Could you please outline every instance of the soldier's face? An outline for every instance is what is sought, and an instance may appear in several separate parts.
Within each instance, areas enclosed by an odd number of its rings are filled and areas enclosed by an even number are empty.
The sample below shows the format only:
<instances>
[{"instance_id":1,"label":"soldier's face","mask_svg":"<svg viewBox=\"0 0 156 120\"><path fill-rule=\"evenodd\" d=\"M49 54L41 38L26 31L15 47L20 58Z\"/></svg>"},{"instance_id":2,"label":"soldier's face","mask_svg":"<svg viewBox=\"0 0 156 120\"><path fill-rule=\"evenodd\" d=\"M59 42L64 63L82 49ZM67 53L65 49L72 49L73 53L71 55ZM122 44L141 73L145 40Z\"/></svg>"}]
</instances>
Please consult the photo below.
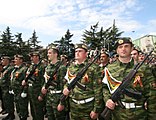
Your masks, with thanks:
<instances>
[{"instance_id":1,"label":"soldier's face","mask_svg":"<svg viewBox=\"0 0 156 120\"><path fill-rule=\"evenodd\" d=\"M33 63L34 63L38 62L39 58L38 60L38 56L34 56L36 55L32 56L31 55L31 59Z\"/></svg>"},{"instance_id":2,"label":"soldier's face","mask_svg":"<svg viewBox=\"0 0 156 120\"><path fill-rule=\"evenodd\" d=\"M117 52L120 58L121 57L126 58L126 57L130 57L131 55L132 48L131 44L127 43L124 43L124 44L118 46L117 48Z\"/></svg>"},{"instance_id":3,"label":"soldier's face","mask_svg":"<svg viewBox=\"0 0 156 120\"><path fill-rule=\"evenodd\" d=\"M6 59L2 59L2 65L4 65L4 66L8 64L8 60Z\"/></svg>"},{"instance_id":4,"label":"soldier's face","mask_svg":"<svg viewBox=\"0 0 156 120\"><path fill-rule=\"evenodd\" d=\"M101 54L100 59L101 64L103 62L107 62L108 60L108 56L105 54Z\"/></svg>"},{"instance_id":5,"label":"soldier's face","mask_svg":"<svg viewBox=\"0 0 156 120\"><path fill-rule=\"evenodd\" d=\"M139 54L138 54L137 50L132 50L131 55L131 56L134 60L138 60L138 58Z\"/></svg>"},{"instance_id":6,"label":"soldier's face","mask_svg":"<svg viewBox=\"0 0 156 120\"><path fill-rule=\"evenodd\" d=\"M23 60L17 57L15 57L14 60L15 65L21 65L22 61Z\"/></svg>"},{"instance_id":7,"label":"soldier's face","mask_svg":"<svg viewBox=\"0 0 156 120\"><path fill-rule=\"evenodd\" d=\"M81 60L86 59L87 55L87 53L84 49L80 48L77 48L75 51L75 59L77 60Z\"/></svg>"},{"instance_id":8,"label":"soldier's face","mask_svg":"<svg viewBox=\"0 0 156 120\"><path fill-rule=\"evenodd\" d=\"M50 61L54 59L56 55L55 54L53 51L53 49L49 49L47 54L48 58L49 61L50 59Z\"/></svg>"}]
</instances>

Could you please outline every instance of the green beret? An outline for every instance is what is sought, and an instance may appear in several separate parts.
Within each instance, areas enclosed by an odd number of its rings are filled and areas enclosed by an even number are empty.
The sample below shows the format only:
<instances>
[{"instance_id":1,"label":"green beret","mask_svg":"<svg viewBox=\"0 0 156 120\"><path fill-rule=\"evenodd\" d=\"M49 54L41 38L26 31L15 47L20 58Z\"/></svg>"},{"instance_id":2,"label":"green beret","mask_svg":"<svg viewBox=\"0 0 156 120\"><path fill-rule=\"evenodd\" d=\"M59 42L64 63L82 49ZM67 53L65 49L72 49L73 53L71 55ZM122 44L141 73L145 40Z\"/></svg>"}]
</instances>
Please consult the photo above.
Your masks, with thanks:
<instances>
[{"instance_id":1,"label":"green beret","mask_svg":"<svg viewBox=\"0 0 156 120\"><path fill-rule=\"evenodd\" d=\"M2 56L1 59L10 59L8 60L12 59L8 56Z\"/></svg>"},{"instance_id":2,"label":"green beret","mask_svg":"<svg viewBox=\"0 0 156 120\"><path fill-rule=\"evenodd\" d=\"M34 52L30 53L30 56L40 56L40 53L38 52Z\"/></svg>"},{"instance_id":3,"label":"green beret","mask_svg":"<svg viewBox=\"0 0 156 120\"><path fill-rule=\"evenodd\" d=\"M54 46L55 45L50 45L49 47L48 45L48 49L53 49L58 51L59 53L58 47Z\"/></svg>"},{"instance_id":4,"label":"green beret","mask_svg":"<svg viewBox=\"0 0 156 120\"><path fill-rule=\"evenodd\" d=\"M85 49L87 52L88 48L87 45L83 44L76 44L75 47L75 49L80 48Z\"/></svg>"},{"instance_id":5,"label":"green beret","mask_svg":"<svg viewBox=\"0 0 156 120\"><path fill-rule=\"evenodd\" d=\"M109 57L110 56L109 52L105 51L101 51L101 54L105 54Z\"/></svg>"},{"instance_id":6,"label":"green beret","mask_svg":"<svg viewBox=\"0 0 156 120\"><path fill-rule=\"evenodd\" d=\"M13 56L21 59L23 59L23 55L22 55L17 54Z\"/></svg>"},{"instance_id":7,"label":"green beret","mask_svg":"<svg viewBox=\"0 0 156 120\"><path fill-rule=\"evenodd\" d=\"M118 38L116 42L114 48L115 46L115 50L119 45L121 45L125 43L131 43L129 44L133 45L132 42L131 38L129 37L121 37L123 38Z\"/></svg>"}]
</instances>

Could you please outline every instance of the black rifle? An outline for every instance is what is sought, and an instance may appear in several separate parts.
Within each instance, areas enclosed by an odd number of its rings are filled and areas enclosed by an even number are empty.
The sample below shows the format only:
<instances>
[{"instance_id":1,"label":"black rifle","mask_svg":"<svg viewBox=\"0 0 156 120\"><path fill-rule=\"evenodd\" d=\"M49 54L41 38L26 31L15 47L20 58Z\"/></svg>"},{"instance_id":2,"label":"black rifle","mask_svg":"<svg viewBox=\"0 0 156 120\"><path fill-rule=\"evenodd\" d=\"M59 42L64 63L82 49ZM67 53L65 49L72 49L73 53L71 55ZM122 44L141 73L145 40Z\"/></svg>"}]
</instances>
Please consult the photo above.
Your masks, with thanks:
<instances>
[{"instance_id":1,"label":"black rifle","mask_svg":"<svg viewBox=\"0 0 156 120\"><path fill-rule=\"evenodd\" d=\"M42 60L41 59L38 63L38 64L35 64L29 74L26 76L25 81L26 82L28 82L29 78L30 80L32 76L35 72L35 71L39 64L40 64L41 64Z\"/></svg>"},{"instance_id":2,"label":"black rifle","mask_svg":"<svg viewBox=\"0 0 156 120\"><path fill-rule=\"evenodd\" d=\"M29 74L24 78L26 79L24 79L26 83L27 83L29 79L34 80L31 78L33 74L34 74L36 69L38 66L42 61L41 59L38 63L39 64L34 65L32 69ZM22 93L26 93L26 91L27 85L23 85L22 88Z\"/></svg>"},{"instance_id":3,"label":"black rifle","mask_svg":"<svg viewBox=\"0 0 156 120\"><path fill-rule=\"evenodd\" d=\"M113 102L117 102L122 108L126 107L122 104L121 99L122 98L120 98L123 93L124 95L127 91L126 87L130 84L132 79L136 74L138 70L147 59L151 54L153 51L153 50L148 53L150 54L147 54L142 62L136 64L134 67L129 73L123 80L122 82L116 90L112 95L111 98ZM105 108L101 114L102 117L106 120L108 120L110 115L111 111L108 107L105 107ZM141 98L141 93L135 93L138 95L134 95L134 96L138 96L138 98ZM133 96L132 94L131 97L133 97Z\"/></svg>"},{"instance_id":4,"label":"black rifle","mask_svg":"<svg viewBox=\"0 0 156 120\"><path fill-rule=\"evenodd\" d=\"M57 86L57 82L53 80L54 78L54 74L55 76L63 62L63 60L59 62L58 62L52 74L48 80L44 87L45 87L46 91L49 87L49 86L53 85L51 86ZM46 95L42 93L40 96L42 98L46 97L44 96Z\"/></svg>"},{"instance_id":5,"label":"black rifle","mask_svg":"<svg viewBox=\"0 0 156 120\"><path fill-rule=\"evenodd\" d=\"M78 82L84 75L90 66L99 58L100 54L101 53L97 54L93 60L85 66L78 72L76 76L70 83L67 88L68 88L69 91L73 89L74 89L75 85L76 85L80 88L84 90L86 90L86 86L83 85ZM63 102L66 98L67 96L63 94L62 94L60 98L60 101Z\"/></svg>"},{"instance_id":6,"label":"black rifle","mask_svg":"<svg viewBox=\"0 0 156 120\"><path fill-rule=\"evenodd\" d=\"M56 75L56 74L59 70L59 69L63 62L63 60L59 62L58 62L53 72L45 85L45 89L48 89L50 85L55 86L58 84L52 79L54 79L54 75Z\"/></svg>"}]
</instances>

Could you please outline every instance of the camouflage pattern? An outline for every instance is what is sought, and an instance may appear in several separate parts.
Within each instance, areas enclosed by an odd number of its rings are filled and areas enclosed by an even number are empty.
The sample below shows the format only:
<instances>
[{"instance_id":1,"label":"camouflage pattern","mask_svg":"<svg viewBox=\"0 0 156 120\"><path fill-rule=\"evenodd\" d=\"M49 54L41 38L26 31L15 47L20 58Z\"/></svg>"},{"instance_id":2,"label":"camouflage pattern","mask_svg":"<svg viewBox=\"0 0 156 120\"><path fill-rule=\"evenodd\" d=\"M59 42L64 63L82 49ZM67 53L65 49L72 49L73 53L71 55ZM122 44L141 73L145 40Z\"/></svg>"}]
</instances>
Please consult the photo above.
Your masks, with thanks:
<instances>
[{"instance_id":1,"label":"camouflage pattern","mask_svg":"<svg viewBox=\"0 0 156 120\"><path fill-rule=\"evenodd\" d=\"M151 71L147 66L143 65L138 71L131 85L126 88L131 89L138 91L142 93L142 98L138 100L135 99L131 97L129 97L125 95L121 96L121 101L125 103L130 103L135 105L135 107L131 108L122 109L120 106L116 106L114 111L112 113L112 119L115 120L147 120L147 119L151 120L155 119L153 116L155 111L152 107L152 106L150 105L155 104L152 100L154 95L151 95L151 91L153 88L151 85L151 83L155 82L155 79L153 75L152 77ZM120 84L123 79L130 71L134 66L134 62L133 60L130 62L126 64L124 63L122 63L117 60L113 63L108 65L107 67L113 78L114 78L118 81L113 83L111 89L111 90L116 89L114 88ZM104 88L104 93L103 91L104 101L107 101L110 97L111 95L107 85L105 83ZM151 103L148 103L148 109L146 109L145 102L145 101L149 101L153 103ZM154 92L155 95L155 90L153 90ZM150 111L151 115L149 113ZM150 107L152 108L149 108Z\"/></svg>"},{"instance_id":2,"label":"camouflage pattern","mask_svg":"<svg viewBox=\"0 0 156 120\"><path fill-rule=\"evenodd\" d=\"M156 103L155 105L156 95L156 65L153 65L151 69L152 69L152 72L154 76L155 80L155 81L151 81L150 84L150 89L149 87L150 91L149 96L150 96L147 102L148 107L147 105L148 113L148 120L154 120L155 119L156 111ZM151 75L151 73L148 74Z\"/></svg>"},{"instance_id":3,"label":"camouflage pattern","mask_svg":"<svg viewBox=\"0 0 156 120\"><path fill-rule=\"evenodd\" d=\"M43 101L39 101L38 98L38 97L40 94L41 89L44 83L44 70L45 72L44 68L45 68L43 64L41 63L40 63L35 70L34 74L30 77L32 78L28 80L28 89L29 99L30 103L31 113L33 120L44 120L45 104L45 98ZM30 72L31 70L32 72L33 67L37 64L32 64L27 71L27 76Z\"/></svg>"},{"instance_id":4,"label":"camouflage pattern","mask_svg":"<svg viewBox=\"0 0 156 120\"><path fill-rule=\"evenodd\" d=\"M11 94L9 93L10 81L10 75L13 69L13 67L9 65L8 65L4 67L3 66L2 78L1 76L0 84L2 91L2 95L4 106L6 110L6 112L10 113L14 113L14 98L13 94Z\"/></svg>"},{"instance_id":5,"label":"camouflage pattern","mask_svg":"<svg viewBox=\"0 0 156 120\"><path fill-rule=\"evenodd\" d=\"M25 120L27 118L28 114L28 97L23 98L22 96L21 98L21 94L23 89L22 85L22 81L25 79L27 67L26 67L23 65L19 66L15 66L15 67L11 74L11 89L13 90L14 94L14 99L16 107L16 109L17 113L21 120Z\"/></svg>"},{"instance_id":6,"label":"camouflage pattern","mask_svg":"<svg viewBox=\"0 0 156 120\"><path fill-rule=\"evenodd\" d=\"M60 112L57 111L57 107L59 103L61 94L62 94L62 91L64 84L65 84L63 80L64 77L66 72L66 67L63 65L61 65L58 72L57 73L54 77L53 80L58 84L55 86L49 86L48 91L46 98L47 98L46 101L46 108L47 110L48 120L65 120L66 115L66 111L64 110ZM56 65L60 63L60 61L59 61L55 64L49 64L46 68L45 70L45 79L48 80L48 77L46 77L47 76L53 77L51 75L55 69ZM52 93L52 91L61 91L60 93Z\"/></svg>"},{"instance_id":7,"label":"camouflage pattern","mask_svg":"<svg viewBox=\"0 0 156 120\"><path fill-rule=\"evenodd\" d=\"M83 90L77 86L70 92L69 99L71 115L71 120L91 120L90 115L91 111L93 111L97 113L99 113L101 112L102 98L102 89L101 78L100 67L96 64L93 63L88 69L84 76L79 82L87 87L87 90ZM86 65L88 61L86 60L85 62L79 65L77 63L77 65L73 63L70 65L67 71L65 78L68 82L69 83L71 79L73 79L78 72ZM92 101L82 103L79 104L74 101L83 101L87 99L89 99ZM93 98L92 100L90 99Z\"/></svg>"}]
</instances>

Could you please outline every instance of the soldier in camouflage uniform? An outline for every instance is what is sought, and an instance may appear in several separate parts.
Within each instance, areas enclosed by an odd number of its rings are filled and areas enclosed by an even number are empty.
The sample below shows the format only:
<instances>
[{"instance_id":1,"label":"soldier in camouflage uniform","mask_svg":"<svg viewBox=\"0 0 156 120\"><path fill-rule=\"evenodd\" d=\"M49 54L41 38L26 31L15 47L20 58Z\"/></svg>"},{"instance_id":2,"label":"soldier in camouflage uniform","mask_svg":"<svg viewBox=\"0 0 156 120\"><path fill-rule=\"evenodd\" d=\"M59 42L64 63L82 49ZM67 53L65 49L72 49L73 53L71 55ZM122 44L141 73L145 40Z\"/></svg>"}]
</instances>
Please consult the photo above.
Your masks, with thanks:
<instances>
[{"instance_id":1,"label":"soldier in camouflage uniform","mask_svg":"<svg viewBox=\"0 0 156 120\"><path fill-rule=\"evenodd\" d=\"M44 74L45 80L45 85L46 83L49 79L50 77L54 77L53 78L52 82L54 82L57 84L55 85L51 84L48 89L48 92L47 89L46 90L44 86L42 89L42 93L45 94L46 94L46 105L48 120L65 120L66 115L66 111L64 110L59 112L57 109L57 105L59 104L60 96L62 93L63 87L65 83L64 83L63 79L65 75L66 71L66 67L62 64L59 69L57 73L53 76L52 75L53 71L55 70L57 65L60 64L61 61L58 60L59 52L57 48L52 46L48 50L48 55L47 53L48 59L50 62L46 68L45 71L45 76ZM46 93L47 91L47 95Z\"/></svg>"},{"instance_id":2,"label":"soldier in camouflage uniform","mask_svg":"<svg viewBox=\"0 0 156 120\"><path fill-rule=\"evenodd\" d=\"M127 87L127 89L131 90L135 90L141 92L142 94L142 98L138 100L126 95L121 96L121 101L125 107L125 109L123 109L117 104L113 102L110 98L111 95L121 83L123 79L130 71L134 66L134 61L131 57L131 52L133 48L132 42L131 42L130 38L121 38L117 40L117 42L115 46L117 52L119 56L118 60L113 63L108 65L105 69L105 76L103 80L104 84L105 84L104 91L103 96L104 94L104 99L106 103L106 105L109 109L113 110L112 115L112 119L115 120L145 120L149 119L150 120L154 120L154 114L156 114L154 109L156 105L155 104L154 99L153 99L156 95L155 86L154 88L156 77L155 79L151 73L151 71L147 66L143 65L141 67L138 71L134 79L133 81L132 79L132 84ZM146 109L144 104L146 100L148 104L148 108ZM153 109L152 107L151 105L153 105Z\"/></svg>"},{"instance_id":3,"label":"soldier in camouflage uniform","mask_svg":"<svg viewBox=\"0 0 156 120\"><path fill-rule=\"evenodd\" d=\"M45 104L45 100L39 101L38 98L39 94L40 96L40 91L44 83L44 70L45 72L44 68L45 68L41 61L40 60L40 54L38 52L34 52L30 54L31 59L32 63L32 64L28 69L26 74L28 75L33 70L36 65L37 65L37 68L36 68L34 73L33 74L29 80L28 78L28 81L23 80L22 83L23 86L25 86L27 81L28 89L29 99L30 103L31 113L33 120L44 120Z\"/></svg>"},{"instance_id":4,"label":"soldier in camouflage uniform","mask_svg":"<svg viewBox=\"0 0 156 120\"><path fill-rule=\"evenodd\" d=\"M9 114L4 118L1 120L13 120L15 118L14 111L14 98L13 94L11 94L9 93L10 81L10 75L13 69L12 65L11 67L10 64L10 58L7 56L3 56L2 59L2 64L4 67L3 66L3 71L1 79L1 83L2 93L4 94L2 94L4 105L5 108L7 113Z\"/></svg>"},{"instance_id":5,"label":"soldier in camouflage uniform","mask_svg":"<svg viewBox=\"0 0 156 120\"><path fill-rule=\"evenodd\" d=\"M22 95L21 97L22 89L23 91L22 82L24 80L26 75L27 67L23 65L23 56L21 55L15 55L14 58L15 65L14 69L11 74L11 85L12 93L14 93L14 99L16 107L16 110L18 115L20 119L21 120L27 120L28 114L28 96L26 95Z\"/></svg>"},{"instance_id":6,"label":"soldier in camouflage uniform","mask_svg":"<svg viewBox=\"0 0 156 120\"><path fill-rule=\"evenodd\" d=\"M93 63L88 69L84 76L79 82L87 87L87 90L83 90L77 86L75 86L75 88L73 90L69 91L67 87L65 89L64 87L63 93L64 95L69 96L69 100L71 116L71 120L87 120L96 119L98 118L98 114L101 112L102 96L102 90L101 77L100 68L97 64ZM82 68L88 63L87 54L87 46L83 44L77 44L75 47L75 62L71 64L67 70L67 72L65 78L68 82L68 84ZM59 104L58 109L63 109L63 105Z\"/></svg>"}]
</instances>

